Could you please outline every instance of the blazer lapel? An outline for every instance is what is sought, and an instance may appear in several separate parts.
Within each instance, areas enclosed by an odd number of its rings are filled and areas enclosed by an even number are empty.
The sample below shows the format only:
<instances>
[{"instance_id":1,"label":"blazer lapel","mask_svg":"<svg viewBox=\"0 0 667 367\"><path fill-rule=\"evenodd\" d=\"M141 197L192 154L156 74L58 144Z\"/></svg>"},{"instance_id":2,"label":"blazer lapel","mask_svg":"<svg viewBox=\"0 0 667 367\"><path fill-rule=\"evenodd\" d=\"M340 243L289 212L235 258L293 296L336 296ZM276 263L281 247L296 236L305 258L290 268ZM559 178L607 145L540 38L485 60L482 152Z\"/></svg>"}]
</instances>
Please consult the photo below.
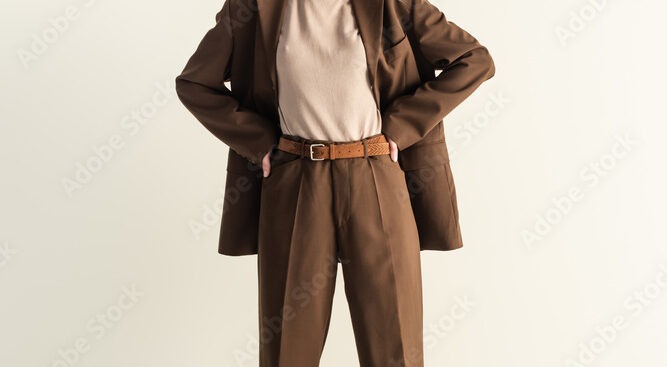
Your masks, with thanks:
<instances>
[{"instance_id":1,"label":"blazer lapel","mask_svg":"<svg viewBox=\"0 0 667 367\"><path fill-rule=\"evenodd\" d=\"M274 97L277 97L276 86L276 49L279 37L282 18L284 11L286 0L257 0L257 7L262 41L268 64L270 68L269 72L274 93Z\"/></svg>"},{"instance_id":2,"label":"blazer lapel","mask_svg":"<svg viewBox=\"0 0 667 367\"><path fill-rule=\"evenodd\" d=\"M376 102L379 95L379 88L375 87L376 71L381 46L382 26L382 19L384 0L350 0L352 5L353 11L355 15L365 50L368 68L370 72L370 81L373 88Z\"/></svg>"},{"instance_id":3,"label":"blazer lapel","mask_svg":"<svg viewBox=\"0 0 667 367\"><path fill-rule=\"evenodd\" d=\"M350 0L364 46L370 77L371 85L375 86L376 68L381 47L382 25L382 12L384 0ZM275 98L277 98L276 65L276 53L285 7L287 0L256 0L262 41L270 70L269 71ZM379 97L378 88L373 87L376 101Z\"/></svg>"}]
</instances>

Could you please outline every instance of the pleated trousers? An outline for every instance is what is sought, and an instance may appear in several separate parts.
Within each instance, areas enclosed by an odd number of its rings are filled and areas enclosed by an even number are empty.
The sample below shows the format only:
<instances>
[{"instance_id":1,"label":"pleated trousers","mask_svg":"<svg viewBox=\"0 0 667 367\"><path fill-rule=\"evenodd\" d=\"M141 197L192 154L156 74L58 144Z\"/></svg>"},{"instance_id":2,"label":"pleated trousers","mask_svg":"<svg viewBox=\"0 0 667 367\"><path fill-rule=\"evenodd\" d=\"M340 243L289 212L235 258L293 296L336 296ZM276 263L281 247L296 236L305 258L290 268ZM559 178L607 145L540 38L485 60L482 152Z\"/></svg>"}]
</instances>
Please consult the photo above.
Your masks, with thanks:
<instances>
[{"instance_id":1,"label":"pleated trousers","mask_svg":"<svg viewBox=\"0 0 667 367\"><path fill-rule=\"evenodd\" d=\"M423 316L421 266L418 235L403 171L398 164L385 155L317 161L281 150L275 150L270 154L272 165L270 175L262 180L258 251L260 367L315 367L319 365L329 328L338 264L342 269L346 299L348 303L360 367L423 367ZM376 134L364 140L371 142L378 138ZM301 141L306 139L289 135L290 139ZM305 140L311 142L329 142L318 140Z\"/></svg>"}]
</instances>

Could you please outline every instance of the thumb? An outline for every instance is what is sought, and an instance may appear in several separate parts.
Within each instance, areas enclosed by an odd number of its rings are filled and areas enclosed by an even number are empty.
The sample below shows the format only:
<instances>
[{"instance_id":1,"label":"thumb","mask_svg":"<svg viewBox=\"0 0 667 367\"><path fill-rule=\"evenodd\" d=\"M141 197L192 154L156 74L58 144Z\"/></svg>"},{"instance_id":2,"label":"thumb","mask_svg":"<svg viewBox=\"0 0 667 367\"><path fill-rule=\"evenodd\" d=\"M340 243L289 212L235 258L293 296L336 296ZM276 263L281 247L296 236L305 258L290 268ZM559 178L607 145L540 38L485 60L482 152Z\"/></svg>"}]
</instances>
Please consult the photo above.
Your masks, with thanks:
<instances>
[{"instance_id":1,"label":"thumb","mask_svg":"<svg viewBox=\"0 0 667 367\"><path fill-rule=\"evenodd\" d=\"M271 152L270 151L266 153L262 160L262 163L263 177L268 177L270 173L271 166L270 165L270 154Z\"/></svg>"},{"instance_id":2,"label":"thumb","mask_svg":"<svg viewBox=\"0 0 667 367\"><path fill-rule=\"evenodd\" d=\"M389 145L390 151L390 157L392 161L397 162L398 156L398 147L396 143L390 138L388 138Z\"/></svg>"}]
</instances>

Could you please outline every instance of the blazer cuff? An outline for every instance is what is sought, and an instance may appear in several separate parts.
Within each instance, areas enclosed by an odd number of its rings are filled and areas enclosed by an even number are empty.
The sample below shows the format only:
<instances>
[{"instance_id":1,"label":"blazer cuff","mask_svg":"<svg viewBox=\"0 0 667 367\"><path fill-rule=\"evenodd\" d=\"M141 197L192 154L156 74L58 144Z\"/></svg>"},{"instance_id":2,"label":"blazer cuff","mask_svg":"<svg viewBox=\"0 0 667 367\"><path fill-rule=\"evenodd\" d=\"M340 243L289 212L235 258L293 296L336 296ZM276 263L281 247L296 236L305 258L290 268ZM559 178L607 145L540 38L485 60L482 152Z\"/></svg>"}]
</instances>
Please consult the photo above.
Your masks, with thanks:
<instances>
[{"instance_id":1,"label":"blazer cuff","mask_svg":"<svg viewBox=\"0 0 667 367\"><path fill-rule=\"evenodd\" d=\"M410 126L409 122L397 119L389 114L382 117L382 133L385 135L396 143L399 151L405 150L422 139L422 135L420 133Z\"/></svg>"},{"instance_id":2,"label":"blazer cuff","mask_svg":"<svg viewBox=\"0 0 667 367\"><path fill-rule=\"evenodd\" d=\"M245 158L253 164L261 167L263 157L269 152L273 150L278 144L278 137L277 136L273 137L268 137L251 143L247 143L240 147L235 148L231 148L237 153Z\"/></svg>"}]
</instances>

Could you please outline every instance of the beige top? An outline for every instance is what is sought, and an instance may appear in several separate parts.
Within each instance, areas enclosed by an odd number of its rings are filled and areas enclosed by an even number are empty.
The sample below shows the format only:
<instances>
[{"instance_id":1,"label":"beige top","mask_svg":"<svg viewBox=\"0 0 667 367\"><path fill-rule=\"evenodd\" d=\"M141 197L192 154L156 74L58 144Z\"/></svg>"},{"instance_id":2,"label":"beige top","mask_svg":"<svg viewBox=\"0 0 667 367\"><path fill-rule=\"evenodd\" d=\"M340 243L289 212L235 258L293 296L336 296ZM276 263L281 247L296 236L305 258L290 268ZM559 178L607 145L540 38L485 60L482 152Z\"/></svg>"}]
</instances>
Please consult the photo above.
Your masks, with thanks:
<instances>
[{"instance_id":1,"label":"beige top","mask_svg":"<svg viewBox=\"0 0 667 367\"><path fill-rule=\"evenodd\" d=\"M276 59L278 86L278 100L282 133L308 138L341 141L358 140L381 132L381 114L373 97L364 48L351 5L350 0L287 0L279 38Z\"/></svg>"}]
</instances>

